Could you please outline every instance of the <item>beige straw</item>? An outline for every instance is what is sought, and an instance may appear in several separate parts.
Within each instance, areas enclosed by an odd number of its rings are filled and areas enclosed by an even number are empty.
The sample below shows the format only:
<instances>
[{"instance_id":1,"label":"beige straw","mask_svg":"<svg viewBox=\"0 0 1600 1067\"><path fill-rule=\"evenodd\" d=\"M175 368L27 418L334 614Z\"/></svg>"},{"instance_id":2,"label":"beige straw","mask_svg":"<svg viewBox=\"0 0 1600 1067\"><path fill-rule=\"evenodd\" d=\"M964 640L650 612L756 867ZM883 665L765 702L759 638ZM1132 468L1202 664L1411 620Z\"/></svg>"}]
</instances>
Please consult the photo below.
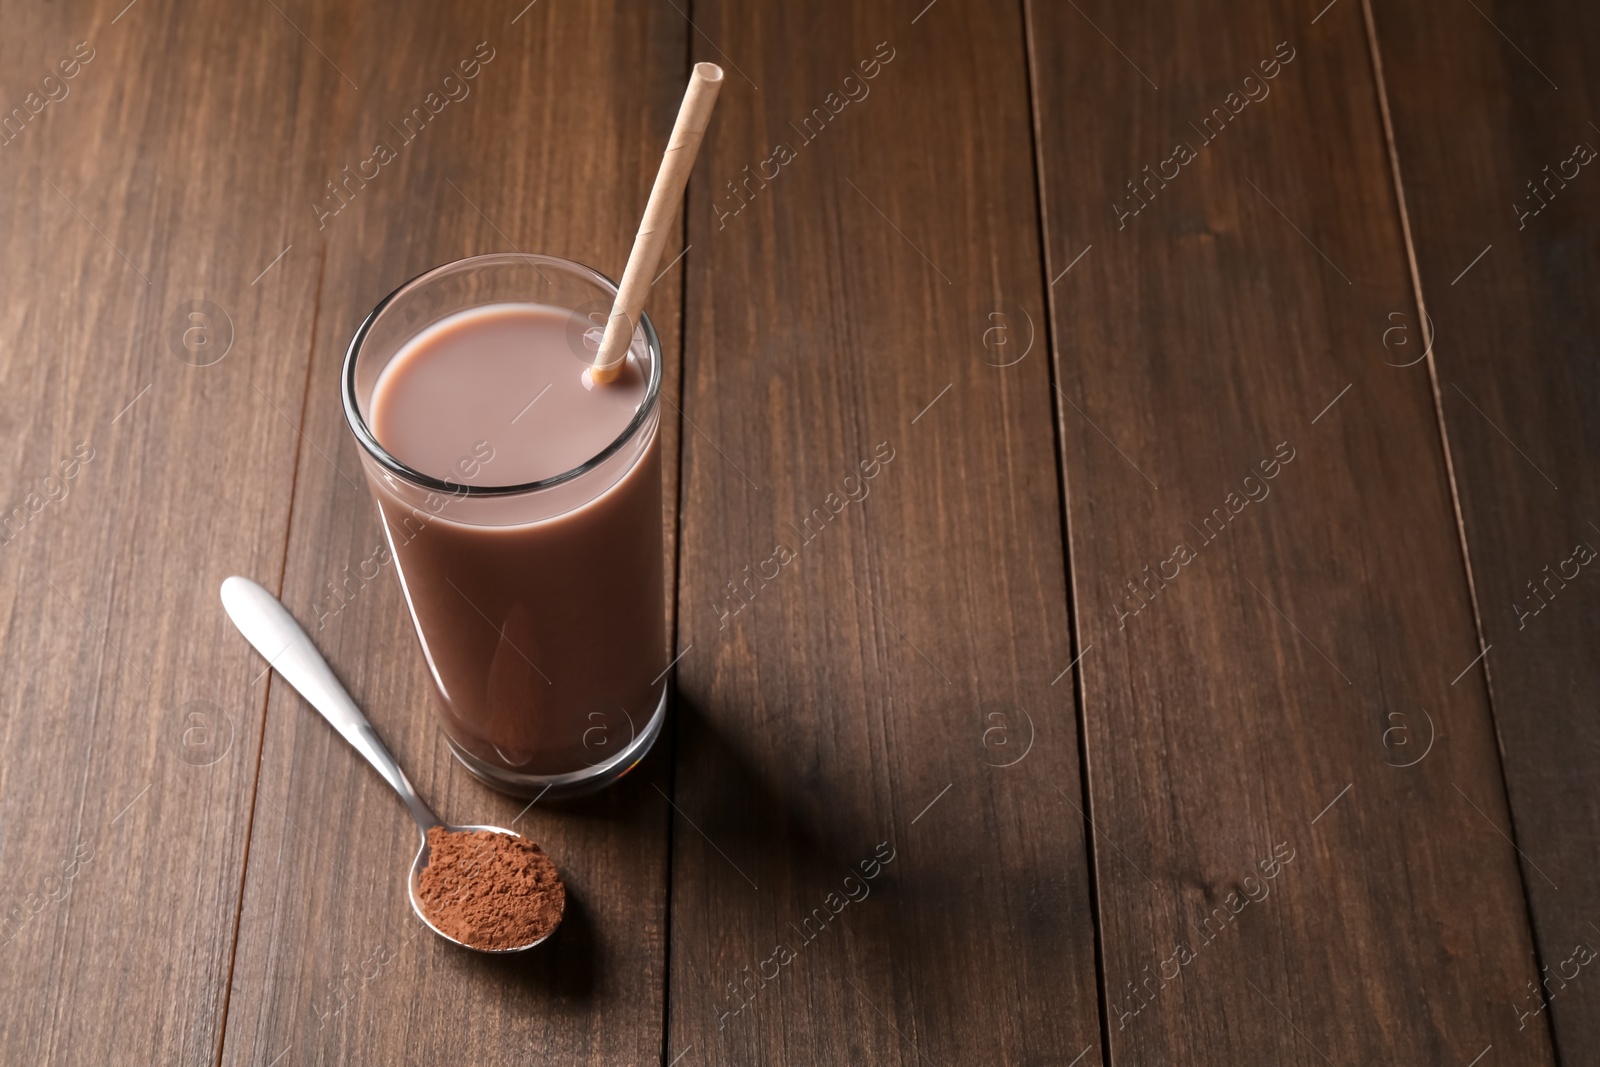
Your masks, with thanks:
<instances>
[{"instance_id":1,"label":"beige straw","mask_svg":"<svg viewBox=\"0 0 1600 1067\"><path fill-rule=\"evenodd\" d=\"M696 63L618 290L617 296L590 374L593 382L613 382L620 373L670 231L723 80L723 70L713 63Z\"/></svg>"}]
</instances>

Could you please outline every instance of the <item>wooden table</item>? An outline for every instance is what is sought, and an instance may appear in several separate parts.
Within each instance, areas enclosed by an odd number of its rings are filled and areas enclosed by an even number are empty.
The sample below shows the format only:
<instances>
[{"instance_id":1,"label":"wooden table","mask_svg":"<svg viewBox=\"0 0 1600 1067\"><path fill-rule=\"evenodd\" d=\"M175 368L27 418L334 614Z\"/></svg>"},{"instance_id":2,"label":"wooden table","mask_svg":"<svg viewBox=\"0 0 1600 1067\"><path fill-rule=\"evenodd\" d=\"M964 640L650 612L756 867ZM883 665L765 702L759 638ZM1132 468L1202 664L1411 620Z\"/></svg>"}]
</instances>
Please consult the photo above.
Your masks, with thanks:
<instances>
[{"instance_id":1,"label":"wooden table","mask_svg":"<svg viewBox=\"0 0 1600 1067\"><path fill-rule=\"evenodd\" d=\"M4 21L0 513L0 1059L12 1064L369 1064L1582 1064L1600 1047L1600 799L1597 342L1599 7L1574 0L1241 0L1237 3L614 0L421 3L79 1L11 6ZM590 804L534 807L487 791L454 764L433 721L416 648L337 401L337 368L358 321L394 285L436 263L497 249L550 252L619 273L690 63L722 62L729 77L650 308L669 354L665 431L675 697L669 733L626 782ZM560 859L573 894L560 936L524 960L475 959L418 931L401 879L415 832L389 791L230 628L216 591L235 572L279 591L444 816L524 828Z\"/></svg>"}]
</instances>

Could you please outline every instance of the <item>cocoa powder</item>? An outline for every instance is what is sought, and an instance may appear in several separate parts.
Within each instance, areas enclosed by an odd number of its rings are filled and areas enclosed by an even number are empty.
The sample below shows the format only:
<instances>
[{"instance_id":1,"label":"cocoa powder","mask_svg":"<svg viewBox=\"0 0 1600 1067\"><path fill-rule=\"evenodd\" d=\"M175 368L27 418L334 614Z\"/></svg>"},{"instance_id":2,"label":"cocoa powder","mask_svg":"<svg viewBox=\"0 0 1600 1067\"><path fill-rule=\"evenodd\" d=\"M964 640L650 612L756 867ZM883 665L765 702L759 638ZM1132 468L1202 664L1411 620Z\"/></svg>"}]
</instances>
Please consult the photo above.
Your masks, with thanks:
<instances>
[{"instance_id":1,"label":"cocoa powder","mask_svg":"<svg viewBox=\"0 0 1600 1067\"><path fill-rule=\"evenodd\" d=\"M419 877L418 898L429 922L449 937L475 948L491 950L519 947L545 938L559 925L564 911L565 889L554 864L539 847L521 836L481 830L455 832L438 826L428 830L429 861Z\"/></svg>"}]
</instances>

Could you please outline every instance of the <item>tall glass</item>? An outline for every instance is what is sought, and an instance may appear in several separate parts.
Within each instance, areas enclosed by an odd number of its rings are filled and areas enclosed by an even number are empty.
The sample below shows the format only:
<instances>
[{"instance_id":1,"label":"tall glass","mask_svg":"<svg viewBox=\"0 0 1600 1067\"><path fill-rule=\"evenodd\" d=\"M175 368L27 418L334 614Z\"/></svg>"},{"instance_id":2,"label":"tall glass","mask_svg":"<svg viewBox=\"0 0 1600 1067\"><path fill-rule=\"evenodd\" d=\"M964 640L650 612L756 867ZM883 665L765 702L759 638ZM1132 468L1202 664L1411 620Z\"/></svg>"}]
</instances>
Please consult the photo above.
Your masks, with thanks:
<instances>
[{"instance_id":1,"label":"tall glass","mask_svg":"<svg viewBox=\"0 0 1600 1067\"><path fill-rule=\"evenodd\" d=\"M372 432L372 396L381 373L408 342L430 326L456 313L495 304L537 304L576 311L570 341L576 375L590 359L617 288L604 276L581 264L546 256L495 253L445 264L406 283L380 303L358 329L343 364L343 402L432 682L441 726L454 754L472 773L502 791L524 796L581 794L614 782L641 760L659 733L665 715L667 655L664 626L662 500L658 431L662 353L653 325L643 316L632 340L632 355L647 374L646 394L632 422L600 452L570 470L529 484L498 484L494 476L494 427L485 426L480 442L446 479L412 469L390 454Z\"/></svg>"}]
</instances>

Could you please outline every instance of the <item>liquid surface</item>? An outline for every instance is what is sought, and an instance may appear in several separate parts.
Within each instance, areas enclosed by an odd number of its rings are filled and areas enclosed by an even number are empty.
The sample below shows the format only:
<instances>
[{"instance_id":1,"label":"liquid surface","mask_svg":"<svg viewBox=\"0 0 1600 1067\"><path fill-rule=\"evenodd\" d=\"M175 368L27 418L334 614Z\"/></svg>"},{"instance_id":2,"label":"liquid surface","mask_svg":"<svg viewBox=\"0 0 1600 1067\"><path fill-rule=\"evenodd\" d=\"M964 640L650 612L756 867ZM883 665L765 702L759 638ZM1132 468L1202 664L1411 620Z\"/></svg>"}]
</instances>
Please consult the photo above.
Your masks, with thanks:
<instances>
[{"instance_id":1,"label":"liquid surface","mask_svg":"<svg viewBox=\"0 0 1600 1067\"><path fill-rule=\"evenodd\" d=\"M431 325L403 347L382 371L372 393L369 421L374 435L385 449L407 466L436 478L496 485L520 485L561 474L589 461L622 434L635 415L646 394L645 374L631 354L618 381L592 386L583 370L595 353L600 329L573 311L538 304L495 304L460 312ZM484 479L474 479L475 465L491 449L494 459Z\"/></svg>"}]
</instances>

